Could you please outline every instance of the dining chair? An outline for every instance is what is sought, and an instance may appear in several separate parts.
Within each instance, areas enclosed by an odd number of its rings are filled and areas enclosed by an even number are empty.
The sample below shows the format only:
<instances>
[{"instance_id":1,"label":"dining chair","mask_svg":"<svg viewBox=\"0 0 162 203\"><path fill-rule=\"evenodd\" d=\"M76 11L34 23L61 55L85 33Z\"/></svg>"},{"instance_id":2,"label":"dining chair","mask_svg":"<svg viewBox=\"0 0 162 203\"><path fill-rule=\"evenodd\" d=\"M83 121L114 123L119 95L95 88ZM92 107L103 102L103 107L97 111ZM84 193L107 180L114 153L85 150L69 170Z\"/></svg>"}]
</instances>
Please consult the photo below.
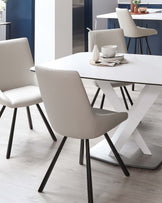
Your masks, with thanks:
<instances>
[{"instance_id":1,"label":"dining chair","mask_svg":"<svg viewBox=\"0 0 162 203\"><path fill-rule=\"evenodd\" d=\"M125 44L124 34L122 29L107 29L103 30L97 30L89 31L88 36L88 51L92 51L95 44L97 45L100 52L101 52L101 47L105 45L117 45L118 49L118 53L127 53L126 42ZM129 109L126 98L124 92L124 90L126 94L131 105L133 105L133 102L126 87L128 85L132 84L133 83L117 82L111 82L111 84L114 88L116 87L120 87L120 89L123 99L126 109L129 110ZM96 84L98 88L94 97L92 101L92 106L93 106L99 93L100 89L97 83L97 81L95 81L95 85ZM101 102L100 108L102 108L104 104L105 95L103 93L103 96ZM106 80L104 84L106 87L107 83Z\"/></svg>"},{"instance_id":2,"label":"dining chair","mask_svg":"<svg viewBox=\"0 0 162 203\"><path fill-rule=\"evenodd\" d=\"M130 46L131 39L135 39L134 54L138 53L137 52L137 39L139 43L139 53L142 54L143 54L142 39L143 37L145 40L148 53L149 54L151 55L151 50L148 41L148 36L157 35L157 30L149 28L142 27L136 26L136 25L130 13L127 9L116 8L116 11L120 27L121 28L122 28L124 32L124 36L129 38L128 39L127 50L129 50L129 46ZM134 84L132 89L134 90Z\"/></svg>"},{"instance_id":3,"label":"dining chair","mask_svg":"<svg viewBox=\"0 0 162 203\"><path fill-rule=\"evenodd\" d=\"M88 202L93 203L93 193L92 186L91 167L89 147L89 140L104 135L123 171L126 176L129 176L129 173L119 154L116 149L108 135L107 132L115 127L122 122L127 119L127 112L116 112L100 109L92 108L86 93L79 75L77 71L56 70L52 68L42 67L38 66L40 67L36 67L36 72L41 93L44 104L50 121L52 126L56 132L63 136L61 143L46 173L38 190L40 192L42 192L46 184L53 169L63 147L67 137L85 140L86 146L86 160L87 178ZM83 156L84 148L83 149L82 154Z\"/></svg>"},{"instance_id":4,"label":"dining chair","mask_svg":"<svg viewBox=\"0 0 162 203\"><path fill-rule=\"evenodd\" d=\"M26 107L29 124L30 129L34 129L33 128L32 120L30 110L30 106L35 104L37 107L53 140L55 141L57 140L54 133L43 112L39 104L42 100L38 85L36 81L36 76L28 69L34 66L32 57L30 49L27 38L19 38L16 39L0 41L0 103L2 106L0 113L0 117L1 117L6 107L14 109L8 145L6 157L7 159L10 158L15 126L17 111L18 108L22 107Z\"/></svg>"},{"instance_id":5,"label":"dining chair","mask_svg":"<svg viewBox=\"0 0 162 203\"><path fill-rule=\"evenodd\" d=\"M124 32L124 36L129 38L128 44L127 47L127 51L129 48L130 42L132 38L135 38L135 47L134 52L136 53L137 44L137 40L139 40L140 53L143 54L141 38L144 38L146 43L147 49L149 54L151 54L151 50L148 43L148 36L157 35L157 30L155 29L148 28L136 26L136 25L130 13L127 9L116 8L116 11L120 27L121 28L122 28Z\"/></svg>"},{"instance_id":6,"label":"dining chair","mask_svg":"<svg viewBox=\"0 0 162 203\"><path fill-rule=\"evenodd\" d=\"M139 43L139 49L140 49L138 53L143 54L142 39L143 37L145 40L148 53L149 54L151 55L151 50L148 41L148 37L153 35L157 35L157 30L149 28L142 27L136 26L136 25L130 13L127 9L116 8L116 12L118 19L120 28L122 28L124 32L124 36L129 38L128 39L127 50L129 50L129 46L130 46L131 39L135 39L134 52L135 55L137 52L137 39ZM132 87L132 90L134 90L134 84Z\"/></svg>"}]
</instances>

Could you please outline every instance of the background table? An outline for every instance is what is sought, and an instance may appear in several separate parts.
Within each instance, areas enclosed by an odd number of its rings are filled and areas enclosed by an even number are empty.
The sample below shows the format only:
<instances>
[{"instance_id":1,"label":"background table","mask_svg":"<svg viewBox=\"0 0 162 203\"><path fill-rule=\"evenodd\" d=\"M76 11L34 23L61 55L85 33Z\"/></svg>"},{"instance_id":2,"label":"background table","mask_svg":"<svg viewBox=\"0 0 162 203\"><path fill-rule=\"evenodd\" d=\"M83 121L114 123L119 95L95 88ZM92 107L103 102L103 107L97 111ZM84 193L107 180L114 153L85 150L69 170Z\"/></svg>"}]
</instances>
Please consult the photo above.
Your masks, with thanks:
<instances>
[{"instance_id":1,"label":"background table","mask_svg":"<svg viewBox=\"0 0 162 203\"><path fill-rule=\"evenodd\" d=\"M158 31L158 35L152 36L149 37L149 43L151 50L152 54L157 55L162 55L162 9L148 9L149 13L148 14L132 15L132 17L134 20L137 26L152 28L157 30ZM117 28L119 28L119 25L117 17L116 12L107 14L99 15L98 14L97 18L107 19L108 23L108 29ZM134 53L134 44L133 39L130 45L129 52L130 53ZM144 50L147 50L145 44L146 43L143 43L144 51L144 53L148 53ZM127 37L126 40L127 42Z\"/></svg>"}]
</instances>

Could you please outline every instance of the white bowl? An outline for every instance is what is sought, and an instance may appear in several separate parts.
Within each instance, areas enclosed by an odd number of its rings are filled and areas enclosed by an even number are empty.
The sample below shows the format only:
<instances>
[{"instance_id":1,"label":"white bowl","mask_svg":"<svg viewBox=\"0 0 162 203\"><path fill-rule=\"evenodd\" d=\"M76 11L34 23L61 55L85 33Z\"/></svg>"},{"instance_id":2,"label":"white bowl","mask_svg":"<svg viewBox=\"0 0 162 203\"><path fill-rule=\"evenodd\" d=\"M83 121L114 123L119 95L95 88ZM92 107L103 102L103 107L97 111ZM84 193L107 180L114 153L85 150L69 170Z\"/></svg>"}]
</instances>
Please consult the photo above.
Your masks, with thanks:
<instances>
[{"instance_id":1,"label":"white bowl","mask_svg":"<svg viewBox=\"0 0 162 203\"><path fill-rule=\"evenodd\" d=\"M103 57L115 57L117 50L117 45L105 45L107 46L102 46L101 49L101 51L103 55Z\"/></svg>"}]
</instances>

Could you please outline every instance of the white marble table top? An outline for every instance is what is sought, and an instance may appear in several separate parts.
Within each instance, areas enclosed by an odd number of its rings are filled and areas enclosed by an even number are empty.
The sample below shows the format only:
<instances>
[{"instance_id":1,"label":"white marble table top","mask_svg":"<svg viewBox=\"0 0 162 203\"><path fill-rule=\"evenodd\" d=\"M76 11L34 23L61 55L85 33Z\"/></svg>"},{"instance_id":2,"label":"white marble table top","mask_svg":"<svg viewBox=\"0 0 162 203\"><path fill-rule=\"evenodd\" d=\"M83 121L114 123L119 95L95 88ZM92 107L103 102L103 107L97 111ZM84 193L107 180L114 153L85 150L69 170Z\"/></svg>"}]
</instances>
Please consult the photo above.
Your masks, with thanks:
<instances>
[{"instance_id":1,"label":"white marble table top","mask_svg":"<svg viewBox=\"0 0 162 203\"><path fill-rule=\"evenodd\" d=\"M150 13L146 14L132 15L133 20L134 19L145 20L162 20L162 9L148 9L148 12ZM114 13L111 13L99 15L96 17L99 18L113 19L117 19L117 17L116 12L112 12Z\"/></svg>"},{"instance_id":2,"label":"white marble table top","mask_svg":"<svg viewBox=\"0 0 162 203\"><path fill-rule=\"evenodd\" d=\"M116 81L132 82L136 83L154 85L162 85L162 56L149 55L127 54L124 55L125 59L129 62L126 64L122 64L111 67L103 66L105 67L91 65L89 62L90 61L92 57L92 53L90 52L83 52L75 54L65 57L42 64L40 65L50 68L65 70L74 70L78 71L81 77L84 78L101 80Z\"/></svg>"},{"instance_id":3,"label":"white marble table top","mask_svg":"<svg viewBox=\"0 0 162 203\"><path fill-rule=\"evenodd\" d=\"M11 22L0 22L0 25L7 25L11 24Z\"/></svg>"}]
</instances>

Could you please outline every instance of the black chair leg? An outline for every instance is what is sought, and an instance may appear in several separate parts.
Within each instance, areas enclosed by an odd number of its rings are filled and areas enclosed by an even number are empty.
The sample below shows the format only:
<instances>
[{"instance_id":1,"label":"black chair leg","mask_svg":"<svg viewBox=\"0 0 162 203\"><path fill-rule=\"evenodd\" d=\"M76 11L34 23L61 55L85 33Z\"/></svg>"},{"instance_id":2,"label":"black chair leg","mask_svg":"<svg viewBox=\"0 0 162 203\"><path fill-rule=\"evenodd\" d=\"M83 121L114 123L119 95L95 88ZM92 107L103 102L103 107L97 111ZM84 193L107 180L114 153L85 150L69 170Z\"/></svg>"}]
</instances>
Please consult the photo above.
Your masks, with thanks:
<instances>
[{"instance_id":1,"label":"black chair leg","mask_svg":"<svg viewBox=\"0 0 162 203\"><path fill-rule=\"evenodd\" d=\"M137 48L137 38L135 38L135 43L134 50L134 54L136 54Z\"/></svg>"},{"instance_id":2,"label":"black chair leg","mask_svg":"<svg viewBox=\"0 0 162 203\"><path fill-rule=\"evenodd\" d=\"M151 55L151 51L148 43L147 37L145 37L145 41L146 41L147 48L149 55Z\"/></svg>"},{"instance_id":3,"label":"black chair leg","mask_svg":"<svg viewBox=\"0 0 162 203\"><path fill-rule=\"evenodd\" d=\"M7 151L6 158L9 159L10 157L12 145L14 132L15 125L17 112L17 108L15 108L14 111L12 122L10 133L10 137L9 138Z\"/></svg>"},{"instance_id":4,"label":"black chair leg","mask_svg":"<svg viewBox=\"0 0 162 203\"><path fill-rule=\"evenodd\" d=\"M135 38L135 45L134 50L134 54L136 54L137 50L137 38ZM135 89L135 84L133 84L132 87L132 91L136 90Z\"/></svg>"},{"instance_id":5,"label":"black chair leg","mask_svg":"<svg viewBox=\"0 0 162 203\"><path fill-rule=\"evenodd\" d=\"M82 138L80 141L80 153L79 164L82 165L83 165L84 153L84 140Z\"/></svg>"},{"instance_id":6,"label":"black chair leg","mask_svg":"<svg viewBox=\"0 0 162 203\"><path fill-rule=\"evenodd\" d=\"M127 86L123 86L128 98L131 105L133 105L133 101L132 100L126 87Z\"/></svg>"},{"instance_id":7,"label":"black chair leg","mask_svg":"<svg viewBox=\"0 0 162 203\"><path fill-rule=\"evenodd\" d=\"M128 51L131 39L132 38L129 38L127 46L127 51Z\"/></svg>"},{"instance_id":8,"label":"black chair leg","mask_svg":"<svg viewBox=\"0 0 162 203\"><path fill-rule=\"evenodd\" d=\"M28 119L29 127L31 129L33 129L33 127L31 115L29 106L26 107Z\"/></svg>"},{"instance_id":9,"label":"black chair leg","mask_svg":"<svg viewBox=\"0 0 162 203\"><path fill-rule=\"evenodd\" d=\"M136 90L135 89L135 84L132 84L132 91Z\"/></svg>"},{"instance_id":10,"label":"black chair leg","mask_svg":"<svg viewBox=\"0 0 162 203\"><path fill-rule=\"evenodd\" d=\"M41 116L44 121L45 124L51 136L54 141L57 141L57 139L50 126L41 108L39 104L36 104L36 105Z\"/></svg>"},{"instance_id":11,"label":"black chair leg","mask_svg":"<svg viewBox=\"0 0 162 203\"><path fill-rule=\"evenodd\" d=\"M103 109L103 107L105 99L105 94L103 94L101 102L100 109Z\"/></svg>"},{"instance_id":12,"label":"black chair leg","mask_svg":"<svg viewBox=\"0 0 162 203\"><path fill-rule=\"evenodd\" d=\"M129 172L126 167L120 156L113 143L109 137L107 133L105 133L105 137L108 143L116 158L123 171L126 176L130 176Z\"/></svg>"},{"instance_id":13,"label":"black chair leg","mask_svg":"<svg viewBox=\"0 0 162 203\"><path fill-rule=\"evenodd\" d=\"M63 138L59 147L50 165L47 171L41 184L38 190L38 192L42 192L46 184L53 169L59 156L59 155L61 152L67 138L68 137L63 137Z\"/></svg>"},{"instance_id":14,"label":"black chair leg","mask_svg":"<svg viewBox=\"0 0 162 203\"><path fill-rule=\"evenodd\" d=\"M100 91L100 88L98 88L92 101L91 104L92 108L94 106L95 102Z\"/></svg>"},{"instance_id":15,"label":"black chair leg","mask_svg":"<svg viewBox=\"0 0 162 203\"><path fill-rule=\"evenodd\" d=\"M127 102L125 97L124 92L122 87L120 87L121 92L125 106L127 110L129 110Z\"/></svg>"},{"instance_id":16,"label":"black chair leg","mask_svg":"<svg viewBox=\"0 0 162 203\"><path fill-rule=\"evenodd\" d=\"M89 141L90 140L86 139L86 162L87 178L87 183L88 199L88 203L93 203L93 195L92 180L91 169L90 154L89 145Z\"/></svg>"},{"instance_id":17,"label":"black chair leg","mask_svg":"<svg viewBox=\"0 0 162 203\"><path fill-rule=\"evenodd\" d=\"M143 54L142 43L141 38L139 38L139 42L140 54Z\"/></svg>"},{"instance_id":18,"label":"black chair leg","mask_svg":"<svg viewBox=\"0 0 162 203\"><path fill-rule=\"evenodd\" d=\"M3 106L1 109L0 113L0 117L1 117L6 107L7 106Z\"/></svg>"}]
</instances>

